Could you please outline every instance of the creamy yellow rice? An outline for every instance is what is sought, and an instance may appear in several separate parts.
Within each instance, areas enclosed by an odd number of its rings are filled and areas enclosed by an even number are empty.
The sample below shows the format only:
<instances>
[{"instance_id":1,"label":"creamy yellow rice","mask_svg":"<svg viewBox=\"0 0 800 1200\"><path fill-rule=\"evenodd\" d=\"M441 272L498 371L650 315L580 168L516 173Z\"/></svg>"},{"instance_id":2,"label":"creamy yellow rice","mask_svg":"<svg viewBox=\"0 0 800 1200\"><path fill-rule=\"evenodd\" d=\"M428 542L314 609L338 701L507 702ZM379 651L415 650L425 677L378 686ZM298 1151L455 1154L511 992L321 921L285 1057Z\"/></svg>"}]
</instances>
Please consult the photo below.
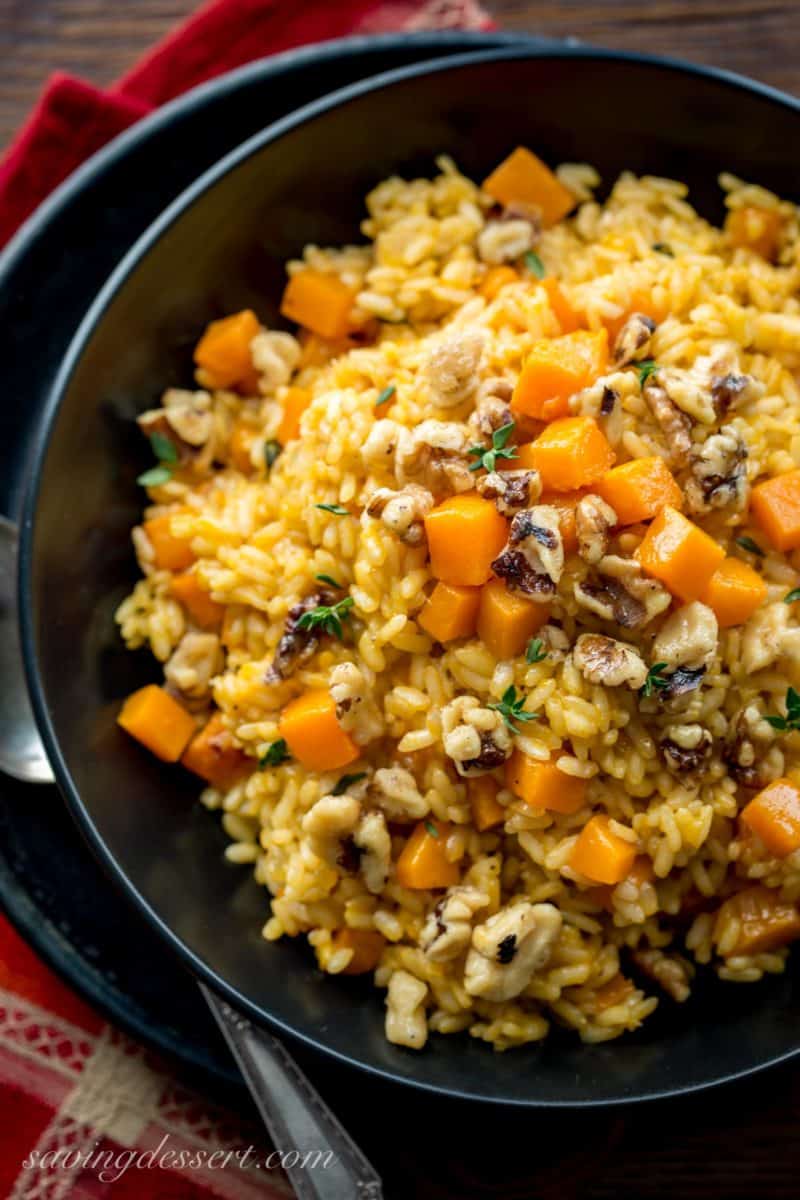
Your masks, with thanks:
<instances>
[{"instance_id":1,"label":"creamy yellow rice","mask_svg":"<svg viewBox=\"0 0 800 1200\"><path fill-rule=\"evenodd\" d=\"M766 780L791 774L798 764L798 734L773 729L761 717L783 712L787 683L800 686L800 643L785 596L800 580L792 559L774 552L744 508L722 508L694 520L764 576L768 598L746 625L720 630L700 686L667 704L631 688L590 682L575 663L574 640L587 629L626 641L650 667L653 638L666 616L638 631L620 630L575 602L574 583L587 566L578 555L568 557L552 608L567 642L537 662L496 660L476 636L436 647L416 619L433 582L425 542L409 546L364 506L378 488L400 484L364 450L380 420L414 431L426 418L466 425L477 401L474 389L456 407L440 408L427 365L442 336L480 335L475 385L500 376L513 385L534 342L560 332L536 275L517 261L518 277L487 303L479 290L489 268L478 250L494 202L444 157L433 179L387 179L368 195L363 246L305 249L288 273L309 267L337 275L357 292L357 313L378 320L375 338L352 348L321 345L310 364L293 341L262 331L259 395L211 391L212 445L196 475L184 470L150 491L146 519L174 511L173 532L191 540L200 580L225 611L221 665L191 706L201 722L212 701L255 769L226 792L207 787L201 798L229 834L228 861L247 865L266 890L264 938L306 936L323 972L346 971L353 951L336 947L336 930L378 931L386 941L374 978L380 989L399 979L389 1011L390 1037L419 1047L429 1031L469 1034L502 1049L543 1038L554 1022L595 1043L636 1028L666 997L657 976L679 983L666 991L683 1000L699 963L731 981L753 981L784 968L788 948L737 956L737 923L716 917L722 900L749 881L763 882L792 904L800 898L800 850L777 860L756 837L743 838L737 814L754 793L739 786L728 761L741 713L755 705L758 763ZM685 371L722 347L760 387L725 418L746 442L748 483L800 466L800 247L796 207L727 175L720 180L728 206L776 209L783 219L780 255L775 266L696 214L682 182L622 174L604 204L592 198L598 179L592 168L572 164L557 173L580 201L573 215L538 236L535 253L592 330L625 312L644 293L668 313L653 333L647 354L661 366ZM547 955L517 995L499 1000L466 988L465 964L471 943L444 960L426 951L425 923L443 893L402 888L391 866L385 887L370 892L361 872L325 860L303 820L345 771L368 775L351 789L362 812L382 808L373 772L396 765L411 772L426 818L452 823L446 854L459 865L460 881L485 897L466 935L515 902L556 906L561 925ZM511 684L539 719L519 726L517 749L587 781L587 803L571 816L530 809L507 790L502 769L493 770L506 821L482 834L473 825L467 785L443 747L443 711L460 695L497 703ZM344 770L316 774L292 760L258 769L257 761L279 737L279 713L302 690L328 687L335 667L354 663L362 681L358 716L349 722L362 757ZM169 591L170 572L157 569L147 535L141 526L133 534L142 577L117 614L128 647L147 645L166 668L193 623ZM335 577L353 599L343 638L323 637L316 653L279 681L268 674L290 608L315 591L320 573ZM646 881L624 880L601 903L595 889L568 866L577 834L594 812L605 812L653 869ZM603 426L619 461L673 451L644 399L636 369L610 367L608 379L618 394L617 412ZM713 747L699 770L680 771L666 760L660 742L675 725L701 725ZM262 445L275 436L288 384L312 390L300 433L265 471ZM227 465L231 430L243 417L254 429L251 474ZM388 821L394 864L415 821L399 821ZM620 974L632 981L611 1005L599 1000ZM638 542L636 533L617 535L612 552L630 556ZM693 421L692 443L701 444L715 429ZM742 535L757 541L763 558L736 547ZM589 411L590 398L577 395L572 410ZM345 507L347 516L321 510L320 503ZM395 393L376 409L379 393L391 386Z\"/></svg>"}]
</instances>

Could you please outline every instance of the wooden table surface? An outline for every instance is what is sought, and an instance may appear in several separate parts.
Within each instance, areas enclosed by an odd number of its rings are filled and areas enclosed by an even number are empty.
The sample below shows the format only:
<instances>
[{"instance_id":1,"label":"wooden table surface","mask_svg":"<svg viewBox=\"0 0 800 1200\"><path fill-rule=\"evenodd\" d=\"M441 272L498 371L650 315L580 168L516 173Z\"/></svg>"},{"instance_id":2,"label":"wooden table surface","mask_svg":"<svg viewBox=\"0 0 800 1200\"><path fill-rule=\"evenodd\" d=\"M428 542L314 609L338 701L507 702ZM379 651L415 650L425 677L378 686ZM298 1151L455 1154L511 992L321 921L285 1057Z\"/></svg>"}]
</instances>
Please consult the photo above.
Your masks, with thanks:
<instances>
[{"instance_id":1,"label":"wooden table surface","mask_svg":"<svg viewBox=\"0 0 800 1200\"><path fill-rule=\"evenodd\" d=\"M477 1178L472 1156L444 1145L439 1156L415 1167L414 1154L406 1155L389 1194L444 1200L500 1195L505 1200L607 1200L678 1197L682 1200L796 1200L800 1194L800 1071L790 1067L684 1102L582 1117L530 1115L526 1124L515 1120L511 1141L480 1157L484 1165ZM483 0L502 27L559 36L573 35L591 43L674 55L735 70L800 95L800 5L794 0L626 0L616 3L579 0ZM196 0L0 0L0 146L7 142L28 111L47 73L59 67L103 85L118 76L158 37L196 6ZM401 1122L403 1146L413 1148L411 1106Z\"/></svg>"}]
</instances>

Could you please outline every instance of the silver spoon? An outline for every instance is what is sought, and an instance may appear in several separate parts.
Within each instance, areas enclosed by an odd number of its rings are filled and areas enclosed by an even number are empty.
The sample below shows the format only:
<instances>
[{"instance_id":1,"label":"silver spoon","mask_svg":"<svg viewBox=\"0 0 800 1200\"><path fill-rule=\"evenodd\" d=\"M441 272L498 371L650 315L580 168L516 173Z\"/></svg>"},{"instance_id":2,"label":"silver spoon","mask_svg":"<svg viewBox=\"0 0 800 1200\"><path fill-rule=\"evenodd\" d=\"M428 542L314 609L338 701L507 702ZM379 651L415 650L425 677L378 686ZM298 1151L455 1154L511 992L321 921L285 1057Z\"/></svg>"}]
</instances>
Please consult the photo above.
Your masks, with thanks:
<instances>
[{"instance_id":1,"label":"silver spoon","mask_svg":"<svg viewBox=\"0 0 800 1200\"><path fill-rule=\"evenodd\" d=\"M382 1200L381 1178L307 1079L281 1042L253 1024L201 983L200 990L220 1028L278 1152L298 1152L283 1165L299 1200ZM16 585L18 536L16 526L0 515L0 770L29 784L56 782L36 727L24 673L19 632Z\"/></svg>"}]
</instances>

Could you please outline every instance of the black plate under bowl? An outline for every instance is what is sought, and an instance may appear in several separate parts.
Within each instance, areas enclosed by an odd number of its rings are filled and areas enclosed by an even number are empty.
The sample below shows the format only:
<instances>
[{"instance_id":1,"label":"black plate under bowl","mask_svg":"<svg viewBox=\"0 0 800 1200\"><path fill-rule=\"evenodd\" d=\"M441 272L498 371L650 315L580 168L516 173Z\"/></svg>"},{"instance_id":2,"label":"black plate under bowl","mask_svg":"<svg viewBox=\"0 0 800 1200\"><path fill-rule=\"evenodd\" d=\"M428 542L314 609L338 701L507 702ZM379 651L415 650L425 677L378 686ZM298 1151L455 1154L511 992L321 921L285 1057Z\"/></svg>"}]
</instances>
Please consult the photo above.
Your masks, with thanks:
<instances>
[{"instance_id":1,"label":"black plate under bowl","mask_svg":"<svg viewBox=\"0 0 800 1200\"><path fill-rule=\"evenodd\" d=\"M655 59L588 50L496 51L402 71L346 90L280 122L242 147L186 192L135 247L94 304L71 348L48 406L49 436L39 438L39 470L26 504L21 561L23 634L36 709L61 785L97 853L127 892L194 971L250 1015L373 1074L449 1096L532 1106L592 1106L678 1094L737 1077L798 1053L800 1017L795 1001L796 969L755 989L724 988L707 979L690 1006L664 1013L628 1039L590 1048L563 1036L499 1057L471 1039L434 1037L424 1053L413 1055L384 1041L381 1000L366 980L321 979L301 941L268 946L259 938L265 898L248 876L223 864L220 826L193 802L194 785L138 751L114 726L120 698L154 669L121 649L110 617L133 575L127 532L139 511L132 420L166 385L189 379L190 347L208 319L248 304L274 322L285 261L307 241L336 244L357 238L362 194L385 175L430 169L434 154L447 149L470 174L479 177L517 142L532 143L549 159L592 160L608 180L624 168L686 179L702 212L721 215L716 175L724 168L791 195L797 187L789 148L800 131L800 104L765 88L719 73ZM650 104L631 104L631 97L658 98Z\"/></svg>"},{"instance_id":2,"label":"black plate under bowl","mask_svg":"<svg viewBox=\"0 0 800 1200\"><path fill-rule=\"evenodd\" d=\"M139 235L170 202L204 170L265 124L336 88L408 62L527 39L499 34L444 33L347 38L286 53L245 66L176 100L113 141L71 176L37 211L0 255L0 348L9 402L0 406L0 513L18 516L27 457L47 397L73 335L99 289ZM138 911L109 882L74 823L56 788L26 785L0 775L0 905L24 937L61 976L120 1027L174 1058L201 1083L240 1087L242 1082L190 975Z\"/></svg>"}]
</instances>

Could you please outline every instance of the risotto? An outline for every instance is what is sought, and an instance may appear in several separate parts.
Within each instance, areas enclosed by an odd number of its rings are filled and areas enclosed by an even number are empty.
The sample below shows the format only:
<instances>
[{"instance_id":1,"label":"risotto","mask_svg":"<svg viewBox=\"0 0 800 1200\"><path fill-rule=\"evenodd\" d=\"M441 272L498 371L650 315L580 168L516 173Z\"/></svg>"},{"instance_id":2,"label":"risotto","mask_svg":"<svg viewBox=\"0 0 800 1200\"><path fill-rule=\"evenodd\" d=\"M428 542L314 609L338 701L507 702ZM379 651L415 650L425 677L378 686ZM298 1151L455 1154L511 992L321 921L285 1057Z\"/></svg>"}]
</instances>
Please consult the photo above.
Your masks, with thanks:
<instances>
[{"instance_id":1,"label":"risotto","mask_svg":"<svg viewBox=\"0 0 800 1200\"><path fill-rule=\"evenodd\" d=\"M157 461L141 478L149 503L132 536L142 576L116 615L127 646L149 646L165 677L126 700L119 724L166 762L180 762L204 781L201 802L221 815L229 863L246 865L265 890L265 939L305 935L324 973L371 976L386 993L386 1037L419 1050L430 1034L467 1032L500 1050L544 1038L554 1022L595 1043L637 1028L658 1004L686 1001L699 965L737 983L784 970L789 944L800 935L800 704L800 514L800 244L797 208L759 187L721 176L728 216L719 229L694 212L682 182L623 174L601 204L592 167L567 163L554 171L520 147L479 186L442 157L432 179L384 180L366 197L365 245L306 249L289 267L281 311L296 332L268 329L250 309L212 322L196 346L194 386L170 390L138 420Z\"/></svg>"}]
</instances>

